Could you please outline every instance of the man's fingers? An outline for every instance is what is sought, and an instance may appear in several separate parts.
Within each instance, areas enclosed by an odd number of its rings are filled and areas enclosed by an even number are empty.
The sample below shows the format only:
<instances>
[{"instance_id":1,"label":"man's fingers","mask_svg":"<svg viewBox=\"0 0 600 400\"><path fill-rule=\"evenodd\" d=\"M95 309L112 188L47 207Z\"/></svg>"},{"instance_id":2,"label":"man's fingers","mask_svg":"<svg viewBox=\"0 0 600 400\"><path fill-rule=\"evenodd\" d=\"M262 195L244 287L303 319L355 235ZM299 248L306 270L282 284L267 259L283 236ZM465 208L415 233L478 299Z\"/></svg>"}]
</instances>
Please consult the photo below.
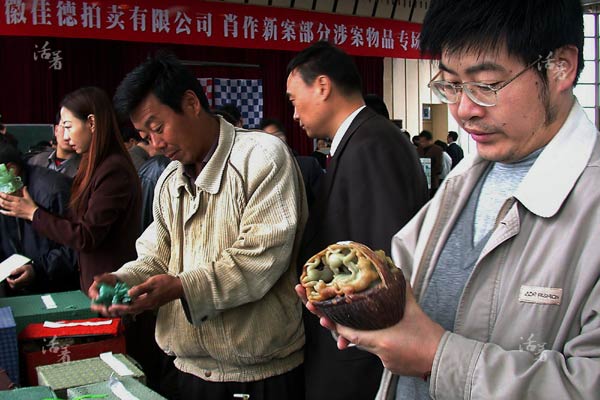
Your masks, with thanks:
<instances>
[{"instance_id":1,"label":"man's fingers","mask_svg":"<svg viewBox=\"0 0 600 400\"><path fill-rule=\"evenodd\" d=\"M150 281L149 283L148 281L141 284L135 286L131 288L128 292L129 295L132 300L141 296L144 294L152 292L153 288L154 285Z\"/></svg>"},{"instance_id":2,"label":"man's fingers","mask_svg":"<svg viewBox=\"0 0 600 400\"><path fill-rule=\"evenodd\" d=\"M305 288L300 284L298 284L295 286L295 290L297 294L305 305L306 305L307 301L306 292Z\"/></svg>"}]
</instances>

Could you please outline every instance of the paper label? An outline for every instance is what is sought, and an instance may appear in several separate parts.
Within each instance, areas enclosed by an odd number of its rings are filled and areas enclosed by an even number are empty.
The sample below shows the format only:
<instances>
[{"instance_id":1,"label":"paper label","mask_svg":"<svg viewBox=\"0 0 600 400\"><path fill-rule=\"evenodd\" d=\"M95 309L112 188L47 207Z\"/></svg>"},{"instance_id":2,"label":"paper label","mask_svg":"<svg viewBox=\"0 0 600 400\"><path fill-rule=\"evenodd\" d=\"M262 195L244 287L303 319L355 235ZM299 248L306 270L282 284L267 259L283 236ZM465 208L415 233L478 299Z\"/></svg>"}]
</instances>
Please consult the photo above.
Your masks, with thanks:
<instances>
[{"instance_id":1,"label":"paper label","mask_svg":"<svg viewBox=\"0 0 600 400\"><path fill-rule=\"evenodd\" d=\"M92 322L94 321L76 322L59 322L45 321L42 327L49 328L59 328L79 326L97 326L108 325L112 324L113 320L107 320L105 321L100 321Z\"/></svg>"},{"instance_id":2,"label":"paper label","mask_svg":"<svg viewBox=\"0 0 600 400\"><path fill-rule=\"evenodd\" d=\"M42 300L47 310L48 309L55 309L58 307L57 306L51 295L45 295L41 296L41 300Z\"/></svg>"},{"instance_id":3,"label":"paper label","mask_svg":"<svg viewBox=\"0 0 600 400\"><path fill-rule=\"evenodd\" d=\"M101 353L99 357L107 364L116 372L121 376L130 376L134 373L123 363L115 357L110 351L106 353Z\"/></svg>"},{"instance_id":4,"label":"paper label","mask_svg":"<svg viewBox=\"0 0 600 400\"><path fill-rule=\"evenodd\" d=\"M524 285L520 287L519 301L522 302L538 304L556 305L560 305L562 297L563 288L551 288L547 287L527 286Z\"/></svg>"}]
</instances>

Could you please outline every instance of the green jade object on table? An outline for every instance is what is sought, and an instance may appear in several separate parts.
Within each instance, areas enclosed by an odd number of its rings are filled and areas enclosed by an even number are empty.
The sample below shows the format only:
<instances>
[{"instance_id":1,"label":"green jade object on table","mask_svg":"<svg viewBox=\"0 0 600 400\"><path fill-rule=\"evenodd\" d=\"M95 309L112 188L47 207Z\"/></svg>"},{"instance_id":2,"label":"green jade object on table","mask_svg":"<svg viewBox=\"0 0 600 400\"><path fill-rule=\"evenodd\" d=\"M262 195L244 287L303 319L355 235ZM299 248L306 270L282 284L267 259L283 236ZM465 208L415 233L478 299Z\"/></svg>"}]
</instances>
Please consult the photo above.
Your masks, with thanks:
<instances>
[{"instance_id":1,"label":"green jade object on table","mask_svg":"<svg viewBox=\"0 0 600 400\"><path fill-rule=\"evenodd\" d=\"M23 187L23 184L20 177L16 176L12 170L9 170L5 164L0 164L0 192L5 193L12 193L16 192Z\"/></svg>"},{"instance_id":2,"label":"green jade object on table","mask_svg":"<svg viewBox=\"0 0 600 400\"><path fill-rule=\"evenodd\" d=\"M114 287L108 284L100 283L99 288L99 295L94 301L95 304L102 304L108 307L113 304L127 304L131 303L131 299L128 294L129 286L121 282L117 282Z\"/></svg>"}]
</instances>

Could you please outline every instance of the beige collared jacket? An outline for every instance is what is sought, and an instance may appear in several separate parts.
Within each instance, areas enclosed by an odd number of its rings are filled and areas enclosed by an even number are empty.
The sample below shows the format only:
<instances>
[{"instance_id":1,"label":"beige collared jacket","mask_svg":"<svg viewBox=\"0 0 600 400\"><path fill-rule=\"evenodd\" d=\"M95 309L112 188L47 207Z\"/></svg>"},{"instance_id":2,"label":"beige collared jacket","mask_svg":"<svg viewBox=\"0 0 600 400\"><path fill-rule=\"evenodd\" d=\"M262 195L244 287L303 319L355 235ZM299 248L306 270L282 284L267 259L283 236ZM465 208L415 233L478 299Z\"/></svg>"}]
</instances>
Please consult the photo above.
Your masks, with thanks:
<instances>
[{"instance_id":1,"label":"beige collared jacket","mask_svg":"<svg viewBox=\"0 0 600 400\"><path fill-rule=\"evenodd\" d=\"M437 350L429 383L429 395L434 399L600 399L600 145L597 131L576 102L565 124L542 152L513 197L507 199L501 209L492 235L477 261L460 299L453 332L446 332ZM463 160L450 174L435 197L393 238L392 251L395 262L404 268L418 299L426 290L429 279L452 228L477 181L489 163L476 157ZM386 370L377 399L394 399L397 380Z\"/></svg>"},{"instance_id":2,"label":"beige collared jacket","mask_svg":"<svg viewBox=\"0 0 600 400\"><path fill-rule=\"evenodd\" d=\"M301 303L294 290L297 280L294 263L307 215L307 207L302 178L291 153L283 142L270 135L237 129L221 119L219 142L214 153L196 180L191 184L179 162L171 162L157 183L153 210L154 221L137 241L138 259L122 267L117 273L118 277L130 285L139 284L154 275L166 273L180 277L184 291L184 299L170 302L159 309L156 331L157 344L167 353L176 355L175 365L181 370L209 381L256 381L287 372L301 364L304 335L301 314Z\"/></svg>"}]
</instances>

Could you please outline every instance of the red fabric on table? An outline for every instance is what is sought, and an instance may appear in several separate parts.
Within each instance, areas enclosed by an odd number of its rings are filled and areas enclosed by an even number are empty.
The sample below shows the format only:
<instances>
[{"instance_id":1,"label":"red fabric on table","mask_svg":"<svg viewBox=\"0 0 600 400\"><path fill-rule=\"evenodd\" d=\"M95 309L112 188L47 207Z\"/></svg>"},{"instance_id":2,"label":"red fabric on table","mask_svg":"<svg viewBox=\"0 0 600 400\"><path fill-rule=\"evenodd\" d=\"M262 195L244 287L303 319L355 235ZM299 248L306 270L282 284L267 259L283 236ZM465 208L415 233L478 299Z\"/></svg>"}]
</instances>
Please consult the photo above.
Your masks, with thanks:
<instances>
[{"instance_id":1,"label":"red fabric on table","mask_svg":"<svg viewBox=\"0 0 600 400\"><path fill-rule=\"evenodd\" d=\"M102 353L111 351L115 353L126 353L126 348L124 332L124 327L120 318L92 318L90 319L57 321L66 323L77 322L98 322L112 320L111 324L92 326L79 326L55 328L44 327L43 323L29 324L19 335L22 363L25 367L27 383L32 386L38 385L36 367L60 362L61 352L54 352L45 347L35 351L26 351L24 344L28 342L56 338L88 338L93 341L82 343L75 343L67 346L69 359L71 361L95 357Z\"/></svg>"}]
</instances>

